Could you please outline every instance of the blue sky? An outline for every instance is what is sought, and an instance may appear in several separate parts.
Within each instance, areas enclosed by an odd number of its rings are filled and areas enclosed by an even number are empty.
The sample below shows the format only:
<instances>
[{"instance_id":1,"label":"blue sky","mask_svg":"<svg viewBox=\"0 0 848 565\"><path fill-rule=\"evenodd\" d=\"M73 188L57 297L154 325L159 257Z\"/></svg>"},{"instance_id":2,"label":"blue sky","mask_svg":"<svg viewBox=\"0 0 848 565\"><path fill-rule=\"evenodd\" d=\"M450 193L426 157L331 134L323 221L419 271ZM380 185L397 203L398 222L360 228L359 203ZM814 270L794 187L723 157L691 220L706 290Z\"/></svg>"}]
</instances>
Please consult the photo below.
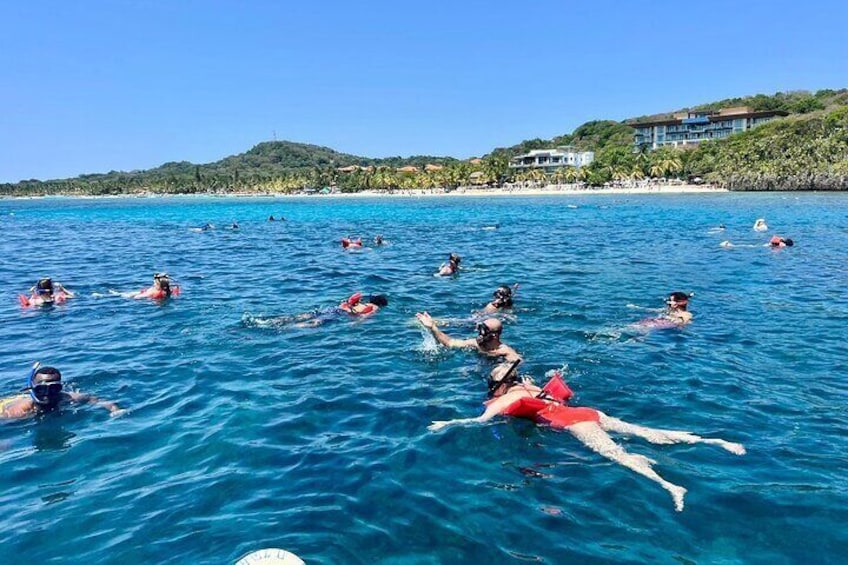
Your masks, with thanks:
<instances>
[{"instance_id":1,"label":"blue sky","mask_svg":"<svg viewBox=\"0 0 848 565\"><path fill-rule=\"evenodd\" d=\"M168 161L211 162L272 139L312 143L367 157L424 154L467 158L535 137L552 138L593 119L623 119L741 95L791 90L848 87L848 1L829 0L803 2L718 0L710 2L640 1L430 2L291 2L264 0L51 1L0 2L0 182L67 177L87 173L150 168Z\"/></svg>"}]
</instances>

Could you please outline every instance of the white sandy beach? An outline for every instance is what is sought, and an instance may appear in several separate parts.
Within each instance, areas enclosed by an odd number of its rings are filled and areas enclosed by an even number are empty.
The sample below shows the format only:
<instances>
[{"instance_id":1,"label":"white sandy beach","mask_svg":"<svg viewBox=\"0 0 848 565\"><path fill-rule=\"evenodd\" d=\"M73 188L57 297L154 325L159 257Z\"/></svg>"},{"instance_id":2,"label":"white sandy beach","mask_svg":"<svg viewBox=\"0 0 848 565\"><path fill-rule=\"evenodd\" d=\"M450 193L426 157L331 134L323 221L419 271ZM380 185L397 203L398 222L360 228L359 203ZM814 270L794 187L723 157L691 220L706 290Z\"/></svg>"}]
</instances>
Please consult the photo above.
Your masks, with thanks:
<instances>
[{"instance_id":1,"label":"white sandy beach","mask_svg":"<svg viewBox=\"0 0 848 565\"><path fill-rule=\"evenodd\" d=\"M491 196L533 196L556 195L597 195L608 194L612 195L633 194L676 194L699 193L725 193L729 190L708 185L681 184L677 185L661 184L648 184L636 186L588 187L573 185L549 185L542 187L514 187L491 188L461 187L452 191L445 191L441 189L400 189L391 191L375 190L366 190L354 193L331 192L326 194L318 193L307 196L322 198L369 197L446 197ZM278 195L303 197L308 195L302 194Z\"/></svg>"},{"instance_id":2,"label":"white sandy beach","mask_svg":"<svg viewBox=\"0 0 848 565\"><path fill-rule=\"evenodd\" d=\"M640 183L635 185L600 187L591 187L576 185L557 185L553 184L542 187L507 186L498 188L482 187L461 187L451 191L440 189L418 189L366 190L348 193L342 192L287 193L239 192L181 194L146 193L113 195L68 195L0 197L4 198L23 199L64 197L75 198L177 198L222 197L311 198L351 198L372 197L376 198L395 197L419 198L426 197L533 196L558 195L602 195L657 194L725 193L730 191L712 185Z\"/></svg>"}]
</instances>

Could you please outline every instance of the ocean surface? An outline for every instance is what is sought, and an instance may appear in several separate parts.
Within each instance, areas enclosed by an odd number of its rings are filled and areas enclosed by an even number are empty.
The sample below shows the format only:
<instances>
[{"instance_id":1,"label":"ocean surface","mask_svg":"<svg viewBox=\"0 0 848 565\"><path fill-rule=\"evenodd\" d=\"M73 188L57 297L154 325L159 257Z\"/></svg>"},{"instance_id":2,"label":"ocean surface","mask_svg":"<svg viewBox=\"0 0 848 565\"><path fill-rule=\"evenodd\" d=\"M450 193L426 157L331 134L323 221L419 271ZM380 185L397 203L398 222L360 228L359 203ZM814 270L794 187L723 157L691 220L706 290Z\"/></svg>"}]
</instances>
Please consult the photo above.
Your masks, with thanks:
<instances>
[{"instance_id":1,"label":"ocean surface","mask_svg":"<svg viewBox=\"0 0 848 565\"><path fill-rule=\"evenodd\" d=\"M252 550L280 546L316 564L629 563L844 563L848 558L848 194L603 195L482 198L209 198L0 200L0 388L5 397L21 390L34 360L59 368L73 388L116 402L130 412L116 419L98 405L72 405L39 418L0 424L0 563L231 563ZM423 309L447 322L450 335L473 336L473 312L485 304L498 284L519 284L515 310L505 321L503 340L525 355L521 371L539 381L559 366L576 394L572 405L590 406L637 425L684 430L743 443L749 452L740 457L711 445L654 445L637 438L613 437L629 451L657 460L656 472L688 489L685 511L675 512L670 496L659 485L592 452L568 433L509 419L429 433L430 421L479 415L491 362L468 352L440 349L413 317ZM274 319L336 305L355 291L386 294L391 304L368 320L336 319L317 327L298 328ZM683 329L645 331L633 326L676 290L692 292L693 323ZM76 299L50 309L22 309L16 296L47 275L79 294ZM168 271L182 286L182 295L164 303L132 300L113 294L145 288L156 271ZM383 235L390 244L357 252L342 251L340 237ZM464 268L455 279L432 276L451 251L461 254ZM774 233L796 240L792 249L762 247ZM756 218L766 218L770 231L752 231ZM209 222L217 229L199 233L190 229Z\"/></svg>"}]
</instances>

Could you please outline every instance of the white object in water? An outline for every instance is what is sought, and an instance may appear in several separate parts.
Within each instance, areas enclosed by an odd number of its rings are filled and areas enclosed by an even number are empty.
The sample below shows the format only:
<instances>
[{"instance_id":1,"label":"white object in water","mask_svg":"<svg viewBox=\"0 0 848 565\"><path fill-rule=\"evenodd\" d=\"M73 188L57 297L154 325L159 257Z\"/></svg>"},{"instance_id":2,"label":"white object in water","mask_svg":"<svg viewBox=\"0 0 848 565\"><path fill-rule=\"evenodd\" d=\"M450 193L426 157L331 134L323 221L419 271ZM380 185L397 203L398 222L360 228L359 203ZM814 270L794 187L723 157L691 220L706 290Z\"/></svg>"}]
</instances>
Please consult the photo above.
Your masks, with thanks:
<instances>
[{"instance_id":1,"label":"white object in water","mask_svg":"<svg viewBox=\"0 0 848 565\"><path fill-rule=\"evenodd\" d=\"M304 561L292 553L282 549L274 548L266 548L249 553L237 561L234 565L252 565L256 564L267 565L305 565Z\"/></svg>"},{"instance_id":2,"label":"white object in water","mask_svg":"<svg viewBox=\"0 0 848 565\"><path fill-rule=\"evenodd\" d=\"M768 230L768 226L763 218L761 218L756 220L754 225L753 228L755 231L764 231Z\"/></svg>"}]
</instances>

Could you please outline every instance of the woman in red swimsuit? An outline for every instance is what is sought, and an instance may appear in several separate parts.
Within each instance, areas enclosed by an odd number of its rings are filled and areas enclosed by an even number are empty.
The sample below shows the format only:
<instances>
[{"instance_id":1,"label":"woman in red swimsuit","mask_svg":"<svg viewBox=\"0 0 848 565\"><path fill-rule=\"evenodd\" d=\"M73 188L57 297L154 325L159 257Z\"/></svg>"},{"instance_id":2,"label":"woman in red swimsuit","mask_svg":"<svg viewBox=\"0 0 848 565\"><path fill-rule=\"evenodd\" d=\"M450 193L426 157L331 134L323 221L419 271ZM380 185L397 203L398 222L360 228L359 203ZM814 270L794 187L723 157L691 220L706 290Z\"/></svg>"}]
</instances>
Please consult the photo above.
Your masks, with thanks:
<instances>
[{"instance_id":1,"label":"woman in red swimsuit","mask_svg":"<svg viewBox=\"0 0 848 565\"><path fill-rule=\"evenodd\" d=\"M717 439L704 438L687 432L647 428L622 421L590 408L565 406L572 393L557 374L544 388L539 388L530 381L519 378L516 371L517 363L510 365L503 364L493 369L489 383L491 397L483 413L479 417L432 422L428 429L434 432L450 425L485 422L499 415L510 415L531 419L537 422L565 429L595 452L624 466L658 483L671 494L677 511L683 511L686 488L666 481L651 468L656 462L642 455L631 454L615 443L607 432L616 432L640 437L656 444L687 443L703 443L717 445L737 455L743 455L746 449L740 444Z\"/></svg>"}]
</instances>

